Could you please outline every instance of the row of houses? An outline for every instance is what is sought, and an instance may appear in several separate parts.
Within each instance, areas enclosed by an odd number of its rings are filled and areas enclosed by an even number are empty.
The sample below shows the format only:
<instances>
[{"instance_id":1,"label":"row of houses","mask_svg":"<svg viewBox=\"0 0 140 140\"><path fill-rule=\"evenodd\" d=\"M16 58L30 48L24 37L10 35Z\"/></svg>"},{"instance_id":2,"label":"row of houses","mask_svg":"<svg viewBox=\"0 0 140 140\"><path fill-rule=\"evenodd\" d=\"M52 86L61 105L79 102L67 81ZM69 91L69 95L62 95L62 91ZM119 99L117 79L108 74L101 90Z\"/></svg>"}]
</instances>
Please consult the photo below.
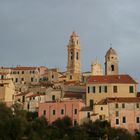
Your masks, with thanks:
<instances>
[{"instance_id":1,"label":"row of houses","mask_svg":"<svg viewBox=\"0 0 140 140\"><path fill-rule=\"evenodd\" d=\"M50 124L57 119L65 116L69 116L72 119L73 125L82 124L91 120L94 121L98 119L102 121L102 120L106 120L110 122L112 127L120 127L128 129L132 133L136 130L140 130L140 98L138 92L138 82L134 78L129 75L125 74L119 74L118 56L116 52L112 47L107 52L105 56L105 70L104 74L101 64L97 60L91 64L91 71L87 72L81 72L80 50L80 43L78 35L74 31L71 36L67 47L68 49L68 56L67 71L62 73L59 69L53 68L54 69L49 69L43 66L39 67L27 67L19 66L10 68L0 67L0 101L6 102L8 106L17 103L22 107L20 108L30 111L38 111L38 117L45 116Z\"/></svg>"}]
</instances>

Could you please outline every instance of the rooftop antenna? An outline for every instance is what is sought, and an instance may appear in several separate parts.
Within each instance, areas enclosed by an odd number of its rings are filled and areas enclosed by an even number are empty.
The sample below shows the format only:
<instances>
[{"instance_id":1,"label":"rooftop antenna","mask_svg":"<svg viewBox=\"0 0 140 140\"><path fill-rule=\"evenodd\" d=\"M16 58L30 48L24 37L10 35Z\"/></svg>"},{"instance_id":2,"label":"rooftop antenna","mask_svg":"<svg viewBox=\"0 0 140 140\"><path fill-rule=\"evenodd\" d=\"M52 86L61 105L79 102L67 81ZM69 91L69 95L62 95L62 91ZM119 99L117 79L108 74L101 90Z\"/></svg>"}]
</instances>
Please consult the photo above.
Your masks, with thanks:
<instances>
[{"instance_id":1,"label":"rooftop antenna","mask_svg":"<svg viewBox=\"0 0 140 140\"><path fill-rule=\"evenodd\" d=\"M110 48L112 48L112 43L110 41Z\"/></svg>"}]
</instances>

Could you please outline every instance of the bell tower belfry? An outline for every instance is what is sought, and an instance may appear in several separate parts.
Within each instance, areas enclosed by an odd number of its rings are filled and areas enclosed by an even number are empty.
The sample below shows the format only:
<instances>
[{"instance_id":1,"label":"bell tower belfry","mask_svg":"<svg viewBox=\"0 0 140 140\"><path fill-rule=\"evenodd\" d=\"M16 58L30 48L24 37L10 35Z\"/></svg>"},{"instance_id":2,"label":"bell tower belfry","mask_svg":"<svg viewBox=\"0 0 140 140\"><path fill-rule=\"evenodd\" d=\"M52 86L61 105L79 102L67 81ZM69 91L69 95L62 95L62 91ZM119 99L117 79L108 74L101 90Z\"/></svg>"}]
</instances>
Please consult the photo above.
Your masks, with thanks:
<instances>
[{"instance_id":1,"label":"bell tower belfry","mask_svg":"<svg viewBox=\"0 0 140 140\"><path fill-rule=\"evenodd\" d=\"M79 36L75 33L77 32L73 32L71 36L70 37L69 44L68 42L67 48L68 54L67 69L67 75L66 73L67 80L74 81L80 81L81 71L81 65L80 50L80 45Z\"/></svg>"},{"instance_id":2,"label":"bell tower belfry","mask_svg":"<svg viewBox=\"0 0 140 140\"><path fill-rule=\"evenodd\" d=\"M107 52L105 56L105 75L118 75L119 73L118 57L118 56L115 50L111 47Z\"/></svg>"}]
</instances>

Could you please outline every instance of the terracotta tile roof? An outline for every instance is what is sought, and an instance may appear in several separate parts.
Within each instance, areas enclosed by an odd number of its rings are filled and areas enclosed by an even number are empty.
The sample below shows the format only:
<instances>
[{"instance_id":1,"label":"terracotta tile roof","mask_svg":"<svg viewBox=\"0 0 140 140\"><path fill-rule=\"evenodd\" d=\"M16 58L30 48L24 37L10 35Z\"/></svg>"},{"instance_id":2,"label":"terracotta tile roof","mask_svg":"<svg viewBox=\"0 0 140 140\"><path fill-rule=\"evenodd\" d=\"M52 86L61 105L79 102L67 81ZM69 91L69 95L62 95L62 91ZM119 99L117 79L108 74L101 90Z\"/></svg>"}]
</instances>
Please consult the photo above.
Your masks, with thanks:
<instances>
[{"instance_id":1,"label":"terracotta tile roof","mask_svg":"<svg viewBox=\"0 0 140 140\"><path fill-rule=\"evenodd\" d=\"M124 102L128 103L132 103L139 102L140 104L140 97L119 97L117 98L107 98L102 100L97 103L97 105L104 105L108 103L118 102L123 103Z\"/></svg>"},{"instance_id":2,"label":"terracotta tile roof","mask_svg":"<svg viewBox=\"0 0 140 140\"><path fill-rule=\"evenodd\" d=\"M83 111L93 111L93 109L91 107L87 106L84 107L80 110Z\"/></svg>"},{"instance_id":3,"label":"terracotta tile roof","mask_svg":"<svg viewBox=\"0 0 140 140\"><path fill-rule=\"evenodd\" d=\"M17 94L14 96L23 96L28 94L30 92L25 92Z\"/></svg>"},{"instance_id":4,"label":"terracotta tile roof","mask_svg":"<svg viewBox=\"0 0 140 140\"><path fill-rule=\"evenodd\" d=\"M48 101L44 102L47 104L48 103L62 103L75 102L80 102L86 104L82 101L84 100L78 99L59 99L57 100L52 101ZM39 104L43 104L45 103L41 103Z\"/></svg>"},{"instance_id":5,"label":"terracotta tile roof","mask_svg":"<svg viewBox=\"0 0 140 140\"><path fill-rule=\"evenodd\" d=\"M36 70L38 68L36 67L32 67L22 66L19 66L11 68L13 70Z\"/></svg>"},{"instance_id":6,"label":"terracotta tile roof","mask_svg":"<svg viewBox=\"0 0 140 140\"><path fill-rule=\"evenodd\" d=\"M89 116L97 116L99 114L97 113L93 113Z\"/></svg>"},{"instance_id":7,"label":"terracotta tile roof","mask_svg":"<svg viewBox=\"0 0 140 140\"><path fill-rule=\"evenodd\" d=\"M27 96L27 98L40 96L44 96L44 94L34 94Z\"/></svg>"},{"instance_id":8,"label":"terracotta tile roof","mask_svg":"<svg viewBox=\"0 0 140 140\"><path fill-rule=\"evenodd\" d=\"M7 75L9 73L7 72L0 72L0 75Z\"/></svg>"},{"instance_id":9,"label":"terracotta tile roof","mask_svg":"<svg viewBox=\"0 0 140 140\"><path fill-rule=\"evenodd\" d=\"M71 85L73 86L65 86L64 89L65 92L73 92L86 93L86 86L77 86L73 85L75 86Z\"/></svg>"},{"instance_id":10,"label":"terracotta tile roof","mask_svg":"<svg viewBox=\"0 0 140 140\"><path fill-rule=\"evenodd\" d=\"M75 93L73 92L65 92L64 97L65 98L82 98L84 94L85 93L78 92L80 93L76 92Z\"/></svg>"},{"instance_id":11,"label":"terracotta tile roof","mask_svg":"<svg viewBox=\"0 0 140 140\"><path fill-rule=\"evenodd\" d=\"M0 69L9 69L7 70L11 69L8 67L0 67Z\"/></svg>"},{"instance_id":12,"label":"terracotta tile roof","mask_svg":"<svg viewBox=\"0 0 140 140\"><path fill-rule=\"evenodd\" d=\"M63 75L58 78L67 78L65 77L67 76Z\"/></svg>"},{"instance_id":13,"label":"terracotta tile roof","mask_svg":"<svg viewBox=\"0 0 140 140\"><path fill-rule=\"evenodd\" d=\"M137 83L131 76L127 75L106 75L102 76L89 76L87 80L88 85L89 84L96 83L120 83L129 84L129 83L133 84L137 84Z\"/></svg>"},{"instance_id":14,"label":"terracotta tile roof","mask_svg":"<svg viewBox=\"0 0 140 140\"><path fill-rule=\"evenodd\" d=\"M58 72L58 69L56 68L52 68L47 70L54 72Z\"/></svg>"}]
</instances>

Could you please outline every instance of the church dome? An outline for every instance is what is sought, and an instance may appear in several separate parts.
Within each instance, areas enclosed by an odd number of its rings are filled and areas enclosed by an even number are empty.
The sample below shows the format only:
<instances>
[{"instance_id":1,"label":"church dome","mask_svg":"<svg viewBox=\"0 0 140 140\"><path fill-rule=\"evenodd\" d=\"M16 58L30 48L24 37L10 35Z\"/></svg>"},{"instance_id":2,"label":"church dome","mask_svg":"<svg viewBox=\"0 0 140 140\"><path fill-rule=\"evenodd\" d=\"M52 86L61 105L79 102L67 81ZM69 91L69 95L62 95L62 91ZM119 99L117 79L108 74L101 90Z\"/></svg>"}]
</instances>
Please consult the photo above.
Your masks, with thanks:
<instances>
[{"instance_id":1,"label":"church dome","mask_svg":"<svg viewBox=\"0 0 140 140\"><path fill-rule=\"evenodd\" d=\"M116 51L111 47L108 51L107 50L106 56L115 55L117 55Z\"/></svg>"}]
</instances>

